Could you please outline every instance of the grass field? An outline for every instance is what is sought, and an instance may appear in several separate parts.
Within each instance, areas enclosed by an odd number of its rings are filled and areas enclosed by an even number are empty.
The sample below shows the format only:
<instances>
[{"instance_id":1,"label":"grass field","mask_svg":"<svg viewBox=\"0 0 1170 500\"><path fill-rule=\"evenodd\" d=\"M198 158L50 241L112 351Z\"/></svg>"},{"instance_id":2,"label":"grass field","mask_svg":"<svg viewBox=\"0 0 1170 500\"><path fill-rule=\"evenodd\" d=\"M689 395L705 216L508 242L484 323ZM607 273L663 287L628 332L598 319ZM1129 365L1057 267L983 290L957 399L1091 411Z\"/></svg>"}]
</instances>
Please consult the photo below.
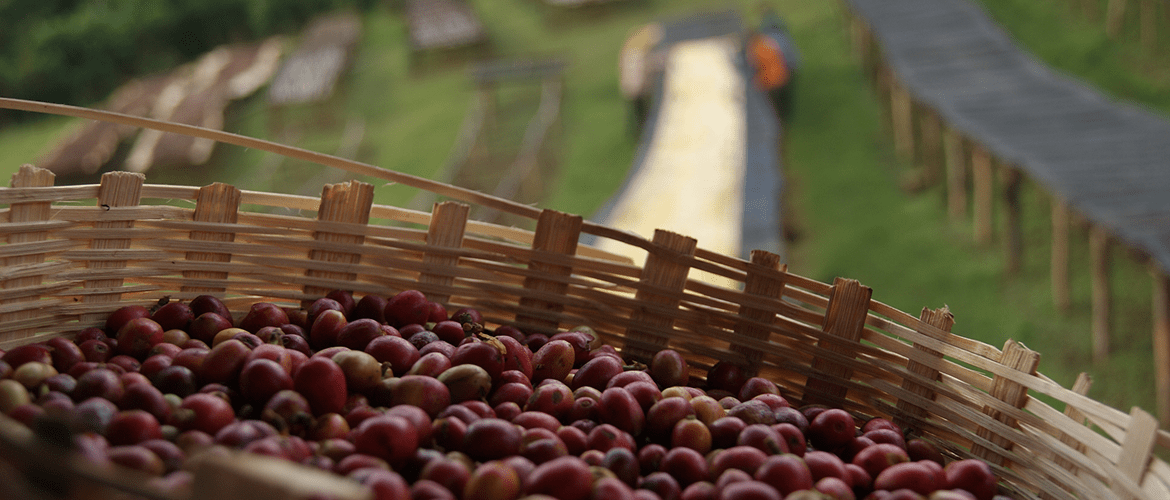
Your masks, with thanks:
<instances>
[{"instance_id":1,"label":"grass field","mask_svg":"<svg viewBox=\"0 0 1170 500\"><path fill-rule=\"evenodd\" d=\"M1048 284L1048 214L1045 196L1029 184L1024 192L1026 262L1022 274L1010 279L1003 275L1003 257L997 245L982 247L972 243L970 225L948 222L939 187L911 195L900 189L900 181L911 166L895 161L889 136L882 127L881 109L850 50L841 13L835 1L775 0L770 2L786 17L805 61L800 73L785 168L790 195L788 218L801 234L790 250L790 271L826 282L838 276L855 278L874 289L873 298L909 312L948 305L956 316L955 333L997 345L1012 337L1043 353L1040 370L1067 387L1079 372L1088 371L1096 380L1091 396L1121 409L1136 404L1152 410L1149 309L1150 281L1144 269L1117 251L1114 355L1108 362L1093 363L1089 354L1087 237L1074 232L1072 313L1055 313ZM366 31L355 65L332 109L295 109L275 118L259 95L231 108L227 130L282 141L325 152L350 151L356 159L398 171L430 177L448 160L472 95L466 74L460 66L439 67L420 75L408 71L405 23L400 13L380 7L365 15ZM533 0L475 0L497 55L560 55L569 61L564 109L565 150L554 193L540 206L589 215L621 185L638 144L627 128L627 109L617 89L617 53L626 33L642 23L706 8L738 7L749 23L755 23L754 1L645 0L552 23ZM1080 22L1059 14L1066 4L1058 1L984 0L998 15L1033 15L1015 24L1023 43L1051 46L1066 62L1065 72L1084 73L1111 92L1165 109L1164 77L1125 60L1103 69L1096 53L1127 48L1092 37L1089 25L1064 33L1066 25ZM147 182L196 184L223 180L245 189L319 194L321 184L344 179L347 175L236 148L219 148L212 164L195 170L149 172ZM32 159L71 122L52 119L0 130L0 151L6 152L3 174ZM415 194L412 189L376 181L378 203L408 204ZM343 138L346 128L364 130L359 147L347 147Z\"/></svg>"},{"instance_id":2,"label":"grass field","mask_svg":"<svg viewBox=\"0 0 1170 500\"><path fill-rule=\"evenodd\" d=\"M1092 18L1085 16L1077 6L1086 3L1080 0L978 0L1016 39L1053 68L1080 77L1113 97L1145 105L1165 113L1170 112L1170 44L1166 31L1170 18L1159 16L1158 27L1162 32L1154 49L1143 48L1139 39L1138 2L1131 2L1120 34L1114 40L1106 35L1103 18L1107 0L1100 0ZM1062 29L1049 29L1055 25Z\"/></svg>"}]
</instances>

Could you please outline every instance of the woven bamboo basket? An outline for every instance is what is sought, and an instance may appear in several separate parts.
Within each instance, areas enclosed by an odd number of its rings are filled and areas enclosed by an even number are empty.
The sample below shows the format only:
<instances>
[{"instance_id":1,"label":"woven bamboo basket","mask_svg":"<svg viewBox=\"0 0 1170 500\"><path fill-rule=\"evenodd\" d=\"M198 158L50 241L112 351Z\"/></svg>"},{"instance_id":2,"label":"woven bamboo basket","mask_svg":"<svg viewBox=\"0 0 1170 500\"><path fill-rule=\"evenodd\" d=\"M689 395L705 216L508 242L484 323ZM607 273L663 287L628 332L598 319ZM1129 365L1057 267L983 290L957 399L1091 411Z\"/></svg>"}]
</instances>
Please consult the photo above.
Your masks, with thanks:
<instances>
[{"instance_id":1,"label":"woven bamboo basket","mask_svg":"<svg viewBox=\"0 0 1170 500\"><path fill-rule=\"evenodd\" d=\"M480 309L489 323L540 332L588 324L626 356L641 360L666 347L684 353L697 378L720 359L742 364L775 381L793 404L822 403L846 408L859 417L884 416L935 443L953 458L979 457L993 464L1005 492L1017 498L1170 500L1170 466L1156 455L1170 448L1170 437L1145 410L1120 411L1087 397L1087 376L1069 390L1038 372L1040 354L1013 340L996 347L950 333L954 319L944 307L910 315L871 299L871 289L850 278L824 284L789 272L776 254L754 250L749 261L704 250L689 236L659 230L649 239L586 221L580 216L536 208L364 164L224 132L52 104L0 99L0 107L73 116L178 133L267 151L413 187L453 200L435 204L432 213L372 204L373 185L355 181L324 186L320 198L247 191L220 183L199 187L145 184L142 174L106 173L99 185L55 186L50 172L26 165L0 193L0 232L8 244L0 246L0 348L10 348L102 324L107 314L126 304L151 305L164 296L180 301L211 292L239 311L260 299L296 307L335 289L386 296L414 287L450 308L469 306ZM341 478L318 477L303 467L239 457L234 461L209 460L196 466L195 498L308 498L323 490L341 498L363 498L366 493ZM52 450L19 424L0 419L0 463L8 474L22 464L58 477L109 485L147 497L166 498L129 472L97 468ZM468 220L472 204L534 220L534 232ZM588 235L640 248L648 255L644 262L631 262L580 242ZM739 286L726 289L691 278L694 270L721 276Z\"/></svg>"}]
</instances>

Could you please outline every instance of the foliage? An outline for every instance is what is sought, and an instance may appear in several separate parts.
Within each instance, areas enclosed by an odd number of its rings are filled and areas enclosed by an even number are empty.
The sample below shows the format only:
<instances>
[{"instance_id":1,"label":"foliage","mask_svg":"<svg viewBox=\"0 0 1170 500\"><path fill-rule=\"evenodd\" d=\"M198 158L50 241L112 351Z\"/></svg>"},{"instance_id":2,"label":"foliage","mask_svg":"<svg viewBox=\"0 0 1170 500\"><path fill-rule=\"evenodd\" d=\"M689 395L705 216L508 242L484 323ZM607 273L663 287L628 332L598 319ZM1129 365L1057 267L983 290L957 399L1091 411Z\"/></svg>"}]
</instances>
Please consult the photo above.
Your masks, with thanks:
<instances>
[{"instance_id":1,"label":"foliage","mask_svg":"<svg viewBox=\"0 0 1170 500\"><path fill-rule=\"evenodd\" d=\"M368 6L370 0L101 0L94 1L62 0L26 1L0 0L0 95L72 104L93 104L130 77L167 69L197 56L222 43L250 39L295 29L316 13L346 5Z\"/></svg>"}]
</instances>

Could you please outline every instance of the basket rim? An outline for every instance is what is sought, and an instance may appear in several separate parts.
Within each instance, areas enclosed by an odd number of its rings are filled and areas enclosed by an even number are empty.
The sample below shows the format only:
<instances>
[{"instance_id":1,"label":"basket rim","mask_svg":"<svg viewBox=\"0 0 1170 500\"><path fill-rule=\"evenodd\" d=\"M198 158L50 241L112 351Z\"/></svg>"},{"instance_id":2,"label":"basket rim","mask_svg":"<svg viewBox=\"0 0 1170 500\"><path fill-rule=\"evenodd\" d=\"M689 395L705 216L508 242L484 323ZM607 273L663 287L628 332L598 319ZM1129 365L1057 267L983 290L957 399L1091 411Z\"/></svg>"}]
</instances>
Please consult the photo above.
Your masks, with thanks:
<instances>
[{"instance_id":1,"label":"basket rim","mask_svg":"<svg viewBox=\"0 0 1170 500\"><path fill-rule=\"evenodd\" d=\"M1111 478L1117 496L1142 493L1144 479L1170 484L1170 466L1150 452L1155 448L1170 448L1170 431L1144 428L1151 442L1142 456L1150 459L1136 471L1125 454L1145 445L1131 442L1131 423L1146 422L1147 413L1136 407L1128 414L1062 386L1036 371L1030 373L1004 363L1001 359L1010 348L1027 348L1010 339L1003 349L950 332L948 327L941 327L865 296L865 305L861 315L860 341L870 341L883 354L906 357L913 362L931 361L917 349L932 349L949 363L961 362L994 377L996 382L1024 387L1026 400L1017 406L989 393L993 387L990 377L976 385L957 377L954 381L967 384L973 389L973 406L962 411L981 407L1015 421L1027 421L1029 413L1048 406L1026 395L1031 390L1067 404L1101 427L1106 437L1097 438L1089 427L1064 429L1076 439L1107 444L1100 461L1082 457L1082 474ZM414 187L532 219L540 218L543 210L490 195L356 161L229 132L82 107L6 98L0 98L0 108L76 117L182 134L264 151ZM720 254L692 246L692 253L670 254L666 264L701 270L715 269L732 275L747 285L749 278L780 279L795 298L825 312L827 322L834 302L834 292L843 286L857 287L855 280L842 280L828 284L754 262ZM773 315L797 325L803 319L784 316L785 302L779 298L748 294L686 279L678 289L651 284L642 286L657 295L675 301L702 296L706 303L693 303L687 313L700 314L705 306L733 300L744 308L772 309ZM93 186L0 188L0 203L50 202L64 195L86 197L96 193ZM652 252L662 248L662 244L622 230L583 220L580 232L611 239ZM376 204L378 209L434 221L433 214ZM288 197L308 206L321 201L311 197L248 191L254 196ZM831 361L836 358L831 345L817 346L814 350ZM183 186L147 185L187 193L198 188ZM1005 427L1020 432L1020 424L990 423L992 428ZM828 336L828 325L801 325L813 332L819 327ZM336 223L359 232L360 223ZM1024 432L1043 435L1050 429L1029 429ZM671 306L651 303L646 310ZM970 438L977 443L988 442L983 436ZM744 320L748 328L764 325ZM119 209L119 217L132 212ZM865 383L876 381L863 374ZM894 376L906 376L908 372L895 372ZM690 336L701 330L687 330ZM642 271L638 265L625 266ZM877 359L880 355L864 354Z\"/></svg>"}]
</instances>

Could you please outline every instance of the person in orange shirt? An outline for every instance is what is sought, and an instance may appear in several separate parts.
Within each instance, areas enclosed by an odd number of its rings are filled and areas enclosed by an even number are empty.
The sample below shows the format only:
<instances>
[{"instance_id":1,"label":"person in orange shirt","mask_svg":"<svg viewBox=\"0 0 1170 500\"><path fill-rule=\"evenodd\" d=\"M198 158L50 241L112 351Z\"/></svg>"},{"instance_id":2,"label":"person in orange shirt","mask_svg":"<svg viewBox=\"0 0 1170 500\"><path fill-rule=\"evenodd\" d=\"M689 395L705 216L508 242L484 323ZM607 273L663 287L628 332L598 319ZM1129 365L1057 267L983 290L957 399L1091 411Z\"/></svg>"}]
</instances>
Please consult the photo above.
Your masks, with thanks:
<instances>
[{"instance_id":1,"label":"person in orange shirt","mask_svg":"<svg viewBox=\"0 0 1170 500\"><path fill-rule=\"evenodd\" d=\"M762 90L770 92L785 86L789 83L790 75L784 55L775 40L768 36L760 33L755 33L750 36L748 44L749 56L756 71L753 79L755 84Z\"/></svg>"},{"instance_id":2,"label":"person in orange shirt","mask_svg":"<svg viewBox=\"0 0 1170 500\"><path fill-rule=\"evenodd\" d=\"M791 112L791 96L798 56L783 21L768 7L763 7L760 27L749 35L746 41L745 51L747 60L754 72L753 83L761 90L767 93L780 119L786 122Z\"/></svg>"}]
</instances>

